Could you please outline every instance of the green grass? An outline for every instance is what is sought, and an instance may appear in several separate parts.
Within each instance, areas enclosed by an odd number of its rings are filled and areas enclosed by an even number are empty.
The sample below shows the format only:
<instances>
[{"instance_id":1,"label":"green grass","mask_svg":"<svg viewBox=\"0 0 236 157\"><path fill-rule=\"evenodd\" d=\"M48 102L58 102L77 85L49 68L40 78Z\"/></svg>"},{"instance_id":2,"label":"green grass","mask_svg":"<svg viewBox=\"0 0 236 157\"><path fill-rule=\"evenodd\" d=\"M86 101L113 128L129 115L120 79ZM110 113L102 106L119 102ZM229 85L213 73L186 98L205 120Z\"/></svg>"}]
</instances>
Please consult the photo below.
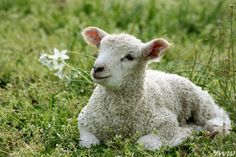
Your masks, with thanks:
<instances>
[{"instance_id":1,"label":"green grass","mask_svg":"<svg viewBox=\"0 0 236 157\"><path fill-rule=\"evenodd\" d=\"M235 52L236 48L236 15L235 2L222 0L181 0L177 1L167 0L152 0L148 1L122 0L111 1L107 0L86 0L0 0L0 134L0 156L113 156L117 155L126 156L215 156L214 151L227 152L236 151L236 56ZM91 69L94 59L85 55L96 56L96 50L87 46L80 34L81 29L91 25L96 26L110 32L129 32L146 42L157 37L164 37L174 44L159 64L151 64L152 68L179 74L188 78L211 93L217 103L229 112L233 125L233 132L227 136L218 135L212 138L203 132L197 133L181 145L173 148L165 147L155 152L145 150L133 142L138 138L123 139L117 136L110 142L88 149L79 148L79 134L77 126L77 116L88 100L94 86L81 82L81 78L68 82L63 82L56 77L47 69L38 62L38 57L42 51L50 52L55 47L61 50L66 49L80 54L70 53L70 64L87 71Z\"/></svg>"}]
</instances>

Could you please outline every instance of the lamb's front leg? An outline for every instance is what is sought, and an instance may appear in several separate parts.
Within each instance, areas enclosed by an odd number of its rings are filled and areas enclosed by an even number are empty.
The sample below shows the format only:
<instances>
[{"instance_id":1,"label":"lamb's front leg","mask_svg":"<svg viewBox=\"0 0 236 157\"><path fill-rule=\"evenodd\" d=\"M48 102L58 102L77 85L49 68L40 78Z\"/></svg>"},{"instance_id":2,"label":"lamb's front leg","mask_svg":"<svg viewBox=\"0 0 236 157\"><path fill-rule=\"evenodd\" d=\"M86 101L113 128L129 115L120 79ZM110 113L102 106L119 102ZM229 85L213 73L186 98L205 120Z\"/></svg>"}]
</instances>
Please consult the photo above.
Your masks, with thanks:
<instances>
[{"instance_id":1,"label":"lamb's front leg","mask_svg":"<svg viewBox=\"0 0 236 157\"><path fill-rule=\"evenodd\" d=\"M138 143L142 145L144 145L145 148L149 150L155 150L160 148L163 144L161 138L156 134L151 134L153 133L146 135L139 138L137 142Z\"/></svg>"},{"instance_id":2,"label":"lamb's front leg","mask_svg":"<svg viewBox=\"0 0 236 157\"><path fill-rule=\"evenodd\" d=\"M149 150L155 150L159 149L162 145L166 145L171 144L171 142L175 136L178 130L178 122L176 118L177 117L172 114L168 114L170 115L161 116L157 117L157 116L151 120L149 126L148 124L147 130L149 130L150 134L148 134L139 138L137 142L140 144L144 145L145 148ZM157 132L156 134L152 133L152 132L156 131Z\"/></svg>"},{"instance_id":3,"label":"lamb's front leg","mask_svg":"<svg viewBox=\"0 0 236 157\"><path fill-rule=\"evenodd\" d=\"M79 128L80 130L80 143L79 141L80 146L88 148L91 148L92 145L96 145L100 143L101 142L97 139L98 138L89 132L84 128L80 126Z\"/></svg>"}]
</instances>

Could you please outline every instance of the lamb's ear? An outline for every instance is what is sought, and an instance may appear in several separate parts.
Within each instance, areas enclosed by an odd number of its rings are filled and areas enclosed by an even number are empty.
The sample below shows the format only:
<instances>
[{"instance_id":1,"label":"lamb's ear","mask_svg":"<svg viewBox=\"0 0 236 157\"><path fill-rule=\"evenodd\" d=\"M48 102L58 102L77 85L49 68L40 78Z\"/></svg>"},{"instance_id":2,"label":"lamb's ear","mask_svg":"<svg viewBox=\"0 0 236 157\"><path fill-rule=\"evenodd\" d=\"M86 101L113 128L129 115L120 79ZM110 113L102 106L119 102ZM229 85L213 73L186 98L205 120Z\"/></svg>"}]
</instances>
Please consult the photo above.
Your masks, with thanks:
<instances>
[{"instance_id":1,"label":"lamb's ear","mask_svg":"<svg viewBox=\"0 0 236 157\"><path fill-rule=\"evenodd\" d=\"M98 48L103 37L104 37L109 33L107 33L104 31L96 27L88 27L84 29L81 33L84 39L87 43L91 45L95 45Z\"/></svg>"},{"instance_id":2,"label":"lamb's ear","mask_svg":"<svg viewBox=\"0 0 236 157\"><path fill-rule=\"evenodd\" d=\"M145 44L142 50L143 56L144 56L146 60L157 61L159 61L160 60L162 56L164 51L168 49L168 48L171 44L166 40L161 38L157 39L155 39Z\"/></svg>"}]
</instances>

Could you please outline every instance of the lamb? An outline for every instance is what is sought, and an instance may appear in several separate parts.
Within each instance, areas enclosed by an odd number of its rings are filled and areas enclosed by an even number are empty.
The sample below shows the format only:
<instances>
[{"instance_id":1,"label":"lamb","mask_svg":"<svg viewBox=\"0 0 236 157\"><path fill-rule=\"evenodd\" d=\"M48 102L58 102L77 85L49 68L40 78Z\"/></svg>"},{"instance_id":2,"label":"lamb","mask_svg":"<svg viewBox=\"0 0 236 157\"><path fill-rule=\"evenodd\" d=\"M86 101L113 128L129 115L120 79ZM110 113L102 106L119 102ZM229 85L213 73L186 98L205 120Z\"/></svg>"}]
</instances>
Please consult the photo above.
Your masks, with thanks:
<instances>
[{"instance_id":1,"label":"lamb","mask_svg":"<svg viewBox=\"0 0 236 157\"><path fill-rule=\"evenodd\" d=\"M90 45L98 47L98 56L94 64L91 74L92 78L97 85L88 103L82 110L78 117L78 123L80 131L80 145L89 149L92 145L96 145L103 141L111 139L116 135L121 135L124 137L129 137L136 133L140 136L137 142L144 145L145 148L151 150L159 149L162 145L168 145L175 146L181 144L186 138L190 136L193 130L197 128L203 128L208 131L215 132L230 133L231 123L229 117L225 111L216 104L211 96L200 88L187 79L177 75L147 69L148 62L158 61L171 44L167 40L160 38L145 43L131 35L125 33L117 34L110 34L96 27L88 27L82 31L82 35L85 41ZM188 123L191 119L192 123Z\"/></svg>"}]
</instances>

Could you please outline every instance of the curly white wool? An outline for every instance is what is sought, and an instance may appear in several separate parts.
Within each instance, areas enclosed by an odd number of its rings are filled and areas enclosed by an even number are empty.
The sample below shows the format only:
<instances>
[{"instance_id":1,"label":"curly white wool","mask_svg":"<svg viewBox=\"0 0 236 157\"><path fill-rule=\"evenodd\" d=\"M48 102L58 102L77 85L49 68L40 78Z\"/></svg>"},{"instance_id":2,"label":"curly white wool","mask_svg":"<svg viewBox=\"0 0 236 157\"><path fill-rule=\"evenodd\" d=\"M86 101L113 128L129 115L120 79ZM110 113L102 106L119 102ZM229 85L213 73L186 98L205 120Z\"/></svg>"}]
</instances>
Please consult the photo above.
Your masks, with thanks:
<instances>
[{"instance_id":1,"label":"curly white wool","mask_svg":"<svg viewBox=\"0 0 236 157\"><path fill-rule=\"evenodd\" d=\"M100 54L95 62L94 67L103 65L104 71L97 72L93 69L91 73L95 82L99 84L95 89L88 103L83 109L79 115L78 119L80 132L80 145L88 148L92 145L99 144L99 141L106 141L118 134L123 136L128 137L138 132L140 136L137 142L143 144L148 149L157 149L163 145L177 145L184 141L187 137L191 135L191 131L198 126L210 131L229 132L230 128L230 119L224 110L217 105L209 94L201 89L185 78L174 74L170 74L162 72L150 70L146 70L146 65L148 61L160 58L162 53L168 46L168 42L163 39L157 39L147 43L143 43L131 35L125 34L111 35L95 27L88 27L83 32L84 39L89 43L99 48ZM124 57L128 53L133 55L135 61L123 61ZM95 78L103 76L113 76L103 81ZM188 123L191 118L193 123Z\"/></svg>"}]
</instances>

